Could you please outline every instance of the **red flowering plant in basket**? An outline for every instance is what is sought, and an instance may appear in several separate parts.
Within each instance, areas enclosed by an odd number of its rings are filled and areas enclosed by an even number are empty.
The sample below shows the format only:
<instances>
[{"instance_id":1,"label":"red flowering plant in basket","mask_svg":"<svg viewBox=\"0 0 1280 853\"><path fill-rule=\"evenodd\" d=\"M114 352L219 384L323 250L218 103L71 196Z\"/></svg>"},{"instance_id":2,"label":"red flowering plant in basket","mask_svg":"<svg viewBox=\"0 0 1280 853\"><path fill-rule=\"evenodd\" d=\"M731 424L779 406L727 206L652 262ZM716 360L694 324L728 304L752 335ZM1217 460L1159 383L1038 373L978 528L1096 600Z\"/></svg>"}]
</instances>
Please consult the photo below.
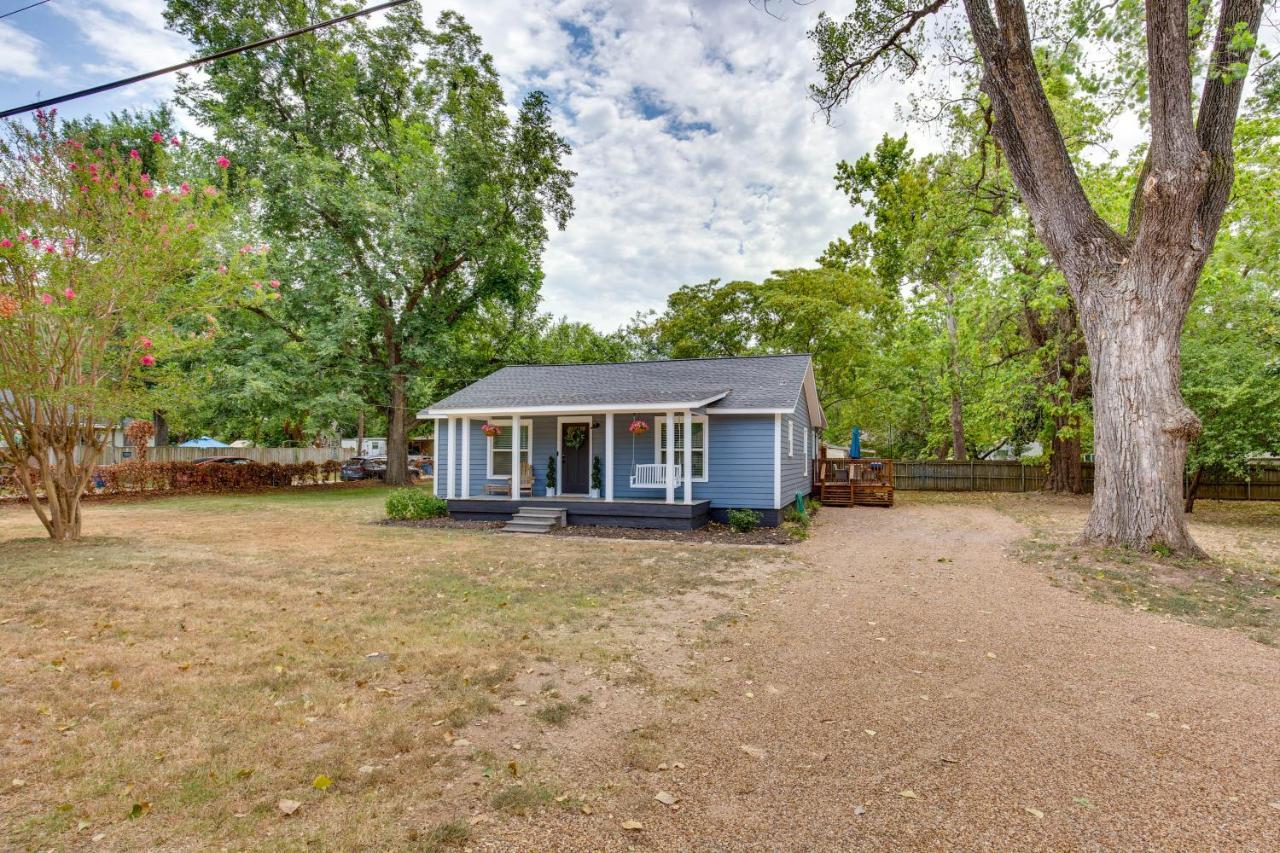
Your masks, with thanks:
<instances>
[{"instance_id":1,"label":"red flowering plant in basket","mask_svg":"<svg viewBox=\"0 0 1280 853\"><path fill-rule=\"evenodd\" d=\"M491 422L487 422L482 425L481 430L485 435L491 438L497 438L501 433L501 429L498 425Z\"/></svg>"},{"instance_id":2,"label":"red flowering plant in basket","mask_svg":"<svg viewBox=\"0 0 1280 853\"><path fill-rule=\"evenodd\" d=\"M650 428L647 422L639 418L634 418L629 424L628 429L631 434L637 436L641 436L648 432Z\"/></svg>"}]
</instances>

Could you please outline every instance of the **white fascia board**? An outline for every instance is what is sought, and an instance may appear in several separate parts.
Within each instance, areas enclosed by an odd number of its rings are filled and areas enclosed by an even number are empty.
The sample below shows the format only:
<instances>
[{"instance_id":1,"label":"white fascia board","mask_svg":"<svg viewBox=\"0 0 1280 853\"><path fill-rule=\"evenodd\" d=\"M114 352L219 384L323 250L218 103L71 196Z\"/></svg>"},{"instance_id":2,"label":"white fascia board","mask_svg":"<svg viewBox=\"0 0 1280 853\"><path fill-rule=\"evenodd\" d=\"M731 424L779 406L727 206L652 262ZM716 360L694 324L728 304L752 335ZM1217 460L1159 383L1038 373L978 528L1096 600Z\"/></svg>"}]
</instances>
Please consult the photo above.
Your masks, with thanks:
<instances>
[{"instance_id":1,"label":"white fascia board","mask_svg":"<svg viewBox=\"0 0 1280 853\"><path fill-rule=\"evenodd\" d=\"M497 416L535 414L559 414L638 413L661 412L701 408L725 397L730 392L726 391L705 399L693 401L682 401L639 405L631 404L595 404L504 407L499 406L421 410L418 415L421 419L447 417L492 415Z\"/></svg>"}]
</instances>

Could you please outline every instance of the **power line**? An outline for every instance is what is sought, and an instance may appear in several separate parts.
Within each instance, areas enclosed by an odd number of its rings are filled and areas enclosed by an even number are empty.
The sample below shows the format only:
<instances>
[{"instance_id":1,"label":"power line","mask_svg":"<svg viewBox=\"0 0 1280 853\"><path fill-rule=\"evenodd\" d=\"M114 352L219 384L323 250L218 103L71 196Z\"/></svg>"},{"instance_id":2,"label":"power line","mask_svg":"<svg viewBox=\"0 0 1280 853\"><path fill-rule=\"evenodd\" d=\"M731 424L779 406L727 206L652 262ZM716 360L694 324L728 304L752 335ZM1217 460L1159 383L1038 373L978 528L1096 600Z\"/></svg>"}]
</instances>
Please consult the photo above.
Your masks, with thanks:
<instances>
[{"instance_id":1,"label":"power line","mask_svg":"<svg viewBox=\"0 0 1280 853\"><path fill-rule=\"evenodd\" d=\"M0 19L8 18L19 13L45 4L52 1L50 0L38 0L38 1L3 14L0 14Z\"/></svg>"},{"instance_id":2,"label":"power line","mask_svg":"<svg viewBox=\"0 0 1280 853\"><path fill-rule=\"evenodd\" d=\"M1 119L33 110L55 105L118 88L166 74L193 67L250 50L258 48L340 23L405 4L412 0L391 0L376 5L261 40L216 52L209 55L105 84L92 87L68 94L35 102L7 110L0 114Z\"/></svg>"}]
</instances>

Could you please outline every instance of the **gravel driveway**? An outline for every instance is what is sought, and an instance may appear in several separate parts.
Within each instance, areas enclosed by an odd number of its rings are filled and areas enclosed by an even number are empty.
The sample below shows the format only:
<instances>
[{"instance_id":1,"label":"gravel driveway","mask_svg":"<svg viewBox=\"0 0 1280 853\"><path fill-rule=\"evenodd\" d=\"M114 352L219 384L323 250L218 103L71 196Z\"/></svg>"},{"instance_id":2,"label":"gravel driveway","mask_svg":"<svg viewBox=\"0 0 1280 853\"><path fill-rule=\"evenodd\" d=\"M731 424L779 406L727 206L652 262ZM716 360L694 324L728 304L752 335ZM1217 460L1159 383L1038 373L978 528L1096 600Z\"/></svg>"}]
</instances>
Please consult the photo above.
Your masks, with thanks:
<instances>
[{"instance_id":1,"label":"gravel driveway","mask_svg":"<svg viewBox=\"0 0 1280 853\"><path fill-rule=\"evenodd\" d=\"M754 610L707 666L712 698L675 704L662 725L673 734L665 746L684 767L651 773L626 768L616 755L596 756L608 797L590 816L551 811L501 827L479 844L504 849L819 850L880 849L1280 850L1280 652L1240 635L1099 604L1054 587L1046 577L1005 553L1022 532L1009 518L985 506L907 504L891 509L827 509L821 515L812 539L795 550L811 570L755 601ZM675 810L652 800L659 790L680 798ZM622 829L626 820L639 821L643 829Z\"/></svg>"}]
</instances>

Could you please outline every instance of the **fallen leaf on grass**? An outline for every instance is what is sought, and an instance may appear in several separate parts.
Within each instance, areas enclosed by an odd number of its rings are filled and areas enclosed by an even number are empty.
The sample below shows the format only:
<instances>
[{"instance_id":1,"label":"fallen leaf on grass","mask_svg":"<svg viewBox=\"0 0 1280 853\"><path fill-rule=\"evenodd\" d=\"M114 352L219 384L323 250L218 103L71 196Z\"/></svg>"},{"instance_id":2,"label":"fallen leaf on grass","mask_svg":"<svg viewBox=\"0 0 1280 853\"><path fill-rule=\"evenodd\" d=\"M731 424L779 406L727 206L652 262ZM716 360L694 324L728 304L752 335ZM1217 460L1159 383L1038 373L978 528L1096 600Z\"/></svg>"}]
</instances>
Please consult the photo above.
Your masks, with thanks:
<instances>
[{"instance_id":1,"label":"fallen leaf on grass","mask_svg":"<svg viewBox=\"0 0 1280 853\"><path fill-rule=\"evenodd\" d=\"M592 807L588 804L584 803L580 809L581 813L585 815L592 815L593 811Z\"/></svg>"},{"instance_id":2,"label":"fallen leaf on grass","mask_svg":"<svg viewBox=\"0 0 1280 853\"><path fill-rule=\"evenodd\" d=\"M1044 813L1040 810L1030 807L1024 807L1024 811L1037 819L1041 819L1044 817Z\"/></svg>"},{"instance_id":3,"label":"fallen leaf on grass","mask_svg":"<svg viewBox=\"0 0 1280 853\"><path fill-rule=\"evenodd\" d=\"M624 830L633 831L638 831L643 830L643 825L641 822L634 820L625 820L621 825Z\"/></svg>"},{"instance_id":4,"label":"fallen leaf on grass","mask_svg":"<svg viewBox=\"0 0 1280 853\"><path fill-rule=\"evenodd\" d=\"M678 797L666 791L660 791L655 795L654 799L665 805L673 805L678 801Z\"/></svg>"},{"instance_id":5,"label":"fallen leaf on grass","mask_svg":"<svg viewBox=\"0 0 1280 853\"><path fill-rule=\"evenodd\" d=\"M864 729L864 733L869 736L874 737L877 731L869 729Z\"/></svg>"},{"instance_id":6,"label":"fallen leaf on grass","mask_svg":"<svg viewBox=\"0 0 1280 853\"><path fill-rule=\"evenodd\" d=\"M767 753L761 748L750 745L740 745L739 750L756 759L764 759Z\"/></svg>"},{"instance_id":7,"label":"fallen leaf on grass","mask_svg":"<svg viewBox=\"0 0 1280 853\"><path fill-rule=\"evenodd\" d=\"M516 707L522 707L528 704L527 700L523 699L514 699L511 704Z\"/></svg>"},{"instance_id":8,"label":"fallen leaf on grass","mask_svg":"<svg viewBox=\"0 0 1280 853\"><path fill-rule=\"evenodd\" d=\"M325 775L318 775L313 781L312 785L315 788L322 791L328 789L333 783L331 778Z\"/></svg>"},{"instance_id":9,"label":"fallen leaf on grass","mask_svg":"<svg viewBox=\"0 0 1280 853\"><path fill-rule=\"evenodd\" d=\"M859 816L864 815L866 810L863 805L860 804L854 807L854 815Z\"/></svg>"},{"instance_id":10,"label":"fallen leaf on grass","mask_svg":"<svg viewBox=\"0 0 1280 853\"><path fill-rule=\"evenodd\" d=\"M302 805L300 801L285 799L281 799L277 804L280 811L287 816L294 814Z\"/></svg>"},{"instance_id":11,"label":"fallen leaf on grass","mask_svg":"<svg viewBox=\"0 0 1280 853\"><path fill-rule=\"evenodd\" d=\"M139 818L148 813L152 807L150 801L141 801L133 804L127 818L131 820Z\"/></svg>"},{"instance_id":12,"label":"fallen leaf on grass","mask_svg":"<svg viewBox=\"0 0 1280 853\"><path fill-rule=\"evenodd\" d=\"M902 797L912 799L919 799L918 795L911 789L902 790L899 795Z\"/></svg>"}]
</instances>

